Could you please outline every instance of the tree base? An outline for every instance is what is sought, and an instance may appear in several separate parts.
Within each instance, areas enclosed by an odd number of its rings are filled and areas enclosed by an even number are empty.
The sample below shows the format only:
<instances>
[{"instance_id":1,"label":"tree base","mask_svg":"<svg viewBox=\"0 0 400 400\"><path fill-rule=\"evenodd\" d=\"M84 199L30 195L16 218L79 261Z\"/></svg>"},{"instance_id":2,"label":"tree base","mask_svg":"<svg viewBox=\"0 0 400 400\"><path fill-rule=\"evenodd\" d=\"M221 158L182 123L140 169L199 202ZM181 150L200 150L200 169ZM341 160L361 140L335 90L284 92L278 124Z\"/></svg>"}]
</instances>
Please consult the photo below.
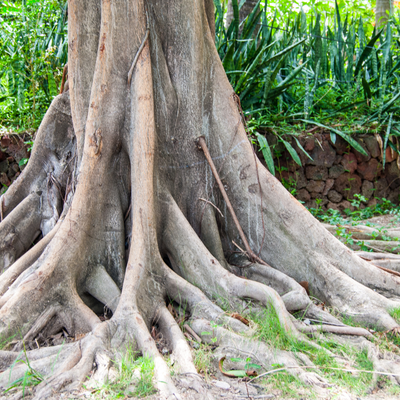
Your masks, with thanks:
<instances>
[{"instance_id":1,"label":"tree base","mask_svg":"<svg viewBox=\"0 0 400 400\"><path fill-rule=\"evenodd\" d=\"M308 357L271 348L260 340L247 337L250 329L241 317L249 305L261 313L270 309L284 334L320 352L321 346L307 338L321 331L370 337L368 329L350 327L314 305L301 283L305 281L312 295L357 322L384 330L400 328L389 312L400 307L400 278L367 263L344 246L323 227L257 161L242 124L236 96L231 90L212 40L212 2L147 2L147 13L142 2L87 1L69 1L69 91L55 98L38 132L33 154L23 173L0 200L1 220L0 230L3 274L0 285L0 335L4 340L17 335L26 344L64 331L71 337L84 337L76 342L27 352L28 362L15 364L16 359L25 355L19 342L12 352L0 352L0 383L3 388L29 371L38 371L45 379L34 388L34 398L46 399L61 391L72 391L81 385L96 365L95 378L104 382L114 358L129 347L154 362L154 382L160 398L180 398L180 394L152 335L153 326L162 334L176 370L181 376L198 376L190 347L167 306L171 303L188 315L188 323L201 340L219 346L220 357L233 347L244 360L249 352L256 354L260 364L268 371L276 364L284 365L288 372L307 384L324 387L327 382L309 369L313 365ZM216 185L208 163L197 145L199 137L203 137L226 193L225 201ZM323 323L312 326L294 320L289 311L301 311L304 316ZM101 306L111 310L112 318L103 322L96 313ZM199 380L194 383L204 399L208 388ZM399 365L396 360L393 367L380 361L379 367L390 372ZM177 7L182 20L177 22L170 12Z\"/></svg>"}]
</instances>

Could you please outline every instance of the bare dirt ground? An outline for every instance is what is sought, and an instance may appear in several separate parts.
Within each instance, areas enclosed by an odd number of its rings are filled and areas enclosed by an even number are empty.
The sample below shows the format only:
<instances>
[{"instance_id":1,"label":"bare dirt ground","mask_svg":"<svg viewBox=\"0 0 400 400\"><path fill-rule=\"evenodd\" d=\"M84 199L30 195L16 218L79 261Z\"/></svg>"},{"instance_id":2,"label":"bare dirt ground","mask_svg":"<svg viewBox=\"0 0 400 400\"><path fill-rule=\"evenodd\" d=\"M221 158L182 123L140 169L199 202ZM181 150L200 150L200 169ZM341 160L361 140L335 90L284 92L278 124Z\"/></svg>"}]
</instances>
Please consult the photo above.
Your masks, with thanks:
<instances>
[{"instance_id":1,"label":"bare dirt ground","mask_svg":"<svg viewBox=\"0 0 400 400\"><path fill-rule=\"evenodd\" d=\"M208 383L209 394L215 399L256 400L256 399L287 400L310 400L314 399L333 400L393 400L400 399L400 393L391 395L390 391L383 389L379 389L374 393L364 396L360 396L350 392L346 389L335 386L323 389L309 389L292 387L292 390L297 392L293 395L288 395L268 384L264 385L246 383L241 380L225 379L220 381L212 380ZM73 395L69 394L62 394L56 395L50 400L63 399L73 400L84 399L92 399L113 398L107 397L99 396L92 392L83 390ZM182 392L186 400L202 400L207 398L190 387L186 387L187 383L183 384L180 379L175 379L178 388L183 388ZM140 399L153 400L159 400L158 394ZM128 395L123 399L139 400L139 397L131 397ZM226 389L219 388L222 384L226 385ZM29 395L24 398L29 399Z\"/></svg>"}]
</instances>

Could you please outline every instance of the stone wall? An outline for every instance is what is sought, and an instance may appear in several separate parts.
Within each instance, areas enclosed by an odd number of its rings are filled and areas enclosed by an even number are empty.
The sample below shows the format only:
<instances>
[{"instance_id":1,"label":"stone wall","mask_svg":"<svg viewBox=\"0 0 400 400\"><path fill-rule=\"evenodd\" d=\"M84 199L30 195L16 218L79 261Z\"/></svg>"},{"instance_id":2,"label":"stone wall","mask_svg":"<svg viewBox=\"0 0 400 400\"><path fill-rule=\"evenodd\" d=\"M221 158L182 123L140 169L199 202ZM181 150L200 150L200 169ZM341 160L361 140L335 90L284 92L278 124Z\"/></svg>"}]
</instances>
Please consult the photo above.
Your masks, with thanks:
<instances>
[{"instance_id":1,"label":"stone wall","mask_svg":"<svg viewBox=\"0 0 400 400\"><path fill-rule=\"evenodd\" d=\"M352 149L342 138L337 137L336 142L332 142L329 133L318 133L313 135L300 138L300 143L311 156L311 160L292 142L301 159L303 166L297 165L282 144L275 141L275 148L280 156L274 160L277 167L276 176L295 196L299 200L303 201L306 207L317 207L316 199L321 199L320 205L325 209L330 208L342 211L346 208L352 208L349 200L353 199L354 194L359 193L369 199L368 205L376 204L378 198L385 198L399 205L400 172L399 168L400 160L392 149L386 148L386 164L383 170L382 165L382 153L379 143L374 135L361 135L354 138L367 151L368 157ZM273 143L274 137L268 137L269 143Z\"/></svg>"},{"instance_id":2,"label":"stone wall","mask_svg":"<svg viewBox=\"0 0 400 400\"><path fill-rule=\"evenodd\" d=\"M376 204L376 198L387 198L395 204L399 204L400 174L399 166L400 160L392 149L388 148L386 152L386 162L385 169L382 168L382 154L380 146L374 135L361 135L355 138L369 156L363 155L352 148L339 136L334 144L329 133L317 133L299 138L300 143L311 156L312 161L299 149L293 140L292 144L302 160L302 167L295 163L282 143L278 143L275 136L267 136L268 142L274 145L275 152L280 155L274 159L276 170L276 177L307 207L317 207L317 199L321 200L319 206L325 209L330 208L342 211L347 208L352 208L349 201L353 198L354 194L359 193L369 199L368 205ZM21 160L29 157L27 141L32 139L28 132L20 135L5 135L0 138L0 195L18 176L25 165L19 165ZM260 160L265 164L260 151L259 154Z\"/></svg>"}]
</instances>

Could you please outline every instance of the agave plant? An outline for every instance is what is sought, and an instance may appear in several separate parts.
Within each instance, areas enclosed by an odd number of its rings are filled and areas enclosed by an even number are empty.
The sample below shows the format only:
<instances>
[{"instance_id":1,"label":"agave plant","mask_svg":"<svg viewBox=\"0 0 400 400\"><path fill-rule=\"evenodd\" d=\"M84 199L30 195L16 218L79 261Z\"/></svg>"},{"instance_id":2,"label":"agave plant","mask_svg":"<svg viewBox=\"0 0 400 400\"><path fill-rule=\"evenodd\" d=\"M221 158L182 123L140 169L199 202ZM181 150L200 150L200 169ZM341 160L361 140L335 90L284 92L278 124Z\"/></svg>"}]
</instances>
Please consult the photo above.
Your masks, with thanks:
<instances>
[{"instance_id":1,"label":"agave plant","mask_svg":"<svg viewBox=\"0 0 400 400\"><path fill-rule=\"evenodd\" d=\"M394 37L393 30L400 34L400 24L397 18L392 18L384 29L370 33L370 21L354 15L341 15L339 7L336 3L334 16L330 19L316 12L311 19L302 10L284 24L277 20L277 14L268 16L265 8L258 2L252 13L243 21L239 21L239 11L243 2L233 0L234 18L228 29L224 28L224 10L220 1L216 0L216 44L222 61L234 90L240 97L244 113L256 117L255 127L267 128L281 120L305 124L314 124L330 131L332 142L339 135L358 151L364 154L364 150L351 135L351 130L340 130L330 127L330 121L350 114L359 120L358 124L381 123L383 155L388 145L398 152L394 136L400 135L396 114L400 106L400 83L398 78L400 63L398 44ZM300 164L300 158L290 143L296 142L298 150L304 151L297 138L299 129L281 129L274 132L296 162ZM273 157L265 136L257 134L257 139L270 171L274 172Z\"/></svg>"}]
</instances>

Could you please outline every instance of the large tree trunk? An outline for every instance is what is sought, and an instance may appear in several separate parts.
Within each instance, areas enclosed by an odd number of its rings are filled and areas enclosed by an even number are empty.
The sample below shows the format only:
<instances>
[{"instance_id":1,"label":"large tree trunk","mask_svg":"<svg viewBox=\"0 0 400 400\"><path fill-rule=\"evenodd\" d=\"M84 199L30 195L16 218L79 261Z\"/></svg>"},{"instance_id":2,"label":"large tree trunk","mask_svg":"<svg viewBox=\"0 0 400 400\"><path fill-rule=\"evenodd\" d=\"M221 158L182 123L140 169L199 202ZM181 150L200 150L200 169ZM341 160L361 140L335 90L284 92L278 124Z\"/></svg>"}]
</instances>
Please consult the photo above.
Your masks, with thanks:
<instances>
[{"instance_id":1,"label":"large tree trunk","mask_svg":"<svg viewBox=\"0 0 400 400\"><path fill-rule=\"evenodd\" d=\"M389 14L391 14L393 10L393 0L377 0L376 2L375 15L375 25L377 28L381 27L386 24Z\"/></svg>"},{"instance_id":2,"label":"large tree trunk","mask_svg":"<svg viewBox=\"0 0 400 400\"><path fill-rule=\"evenodd\" d=\"M303 310L306 315L335 324L351 333L359 334L360 330L345 327L337 320L313 305L299 281L307 281L313 295L356 321L382 329L393 329L399 325L387 314L391 308L399 306L400 280L354 255L309 214L257 160L243 126L236 97L227 79L213 42L213 2L208 0L185 1L127 0L69 0L69 90L55 98L39 129L33 153L26 169L0 200L1 226L0 334L2 338L21 333L26 342L64 330L70 335L88 334L78 343L32 353L31 365L46 375L51 364L57 373L37 388L36 398L44 398L63 386L69 389L82 382L102 356L125 348L128 343L154 359L156 383L162 399L177 393L177 389L150 333L154 324L161 330L176 361L174 367L182 373L196 374L189 347L167 308L169 301L185 307L194 330L205 340L211 340L204 331L213 331L220 349L229 349L233 340L238 353L255 347L264 366L276 363L294 366L299 362L292 356L240 337L247 329L246 325L221 311L224 305L240 311L244 301L254 301L260 308L273 306L283 327L301 340L307 340L300 332L309 328L293 321L288 311ZM205 157L208 148L233 209L248 241L247 256L237 253L237 247L246 248L245 237L241 236ZM106 305L113 313L111 320L102 322L94 311L96 304ZM23 371L24 366L0 373L0 383L4 385ZM0 352L0 363L4 371L20 353ZM312 373L292 368L292 372L307 382L318 382ZM215 330L209 326L210 321L224 325Z\"/></svg>"}]
</instances>

